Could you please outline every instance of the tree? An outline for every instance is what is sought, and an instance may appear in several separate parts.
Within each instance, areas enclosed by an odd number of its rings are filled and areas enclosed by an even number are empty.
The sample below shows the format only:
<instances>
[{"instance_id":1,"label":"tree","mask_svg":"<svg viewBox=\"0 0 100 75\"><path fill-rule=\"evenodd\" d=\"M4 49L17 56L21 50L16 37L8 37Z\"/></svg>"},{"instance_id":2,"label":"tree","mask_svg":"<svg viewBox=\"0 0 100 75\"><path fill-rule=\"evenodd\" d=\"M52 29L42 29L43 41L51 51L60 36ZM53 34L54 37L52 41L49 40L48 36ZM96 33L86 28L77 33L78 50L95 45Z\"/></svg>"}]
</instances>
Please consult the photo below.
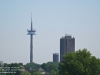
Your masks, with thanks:
<instances>
[{"instance_id":1,"label":"tree","mask_svg":"<svg viewBox=\"0 0 100 75\"><path fill-rule=\"evenodd\" d=\"M32 72L32 75L42 75L40 71L36 70Z\"/></svg>"},{"instance_id":2,"label":"tree","mask_svg":"<svg viewBox=\"0 0 100 75\"><path fill-rule=\"evenodd\" d=\"M64 60L60 63L59 70L59 74L62 75L100 75L100 59L99 59L94 56L93 57L89 51L86 50L88 49L82 49L84 50L79 50L73 53L73 52L65 54L63 57Z\"/></svg>"},{"instance_id":3,"label":"tree","mask_svg":"<svg viewBox=\"0 0 100 75\"><path fill-rule=\"evenodd\" d=\"M27 71L24 71L20 74L23 75L29 75L31 74Z\"/></svg>"},{"instance_id":4,"label":"tree","mask_svg":"<svg viewBox=\"0 0 100 75\"><path fill-rule=\"evenodd\" d=\"M57 73L53 70L51 70L50 73L50 75L57 75Z\"/></svg>"},{"instance_id":5,"label":"tree","mask_svg":"<svg viewBox=\"0 0 100 75\"><path fill-rule=\"evenodd\" d=\"M50 72L52 70L56 72L58 72L58 69L59 63L49 62L45 63L44 62L41 66L41 68L43 68L46 72Z\"/></svg>"},{"instance_id":6,"label":"tree","mask_svg":"<svg viewBox=\"0 0 100 75\"><path fill-rule=\"evenodd\" d=\"M0 67L0 75L3 75L2 71L3 72L4 72L2 67Z\"/></svg>"},{"instance_id":7,"label":"tree","mask_svg":"<svg viewBox=\"0 0 100 75\"><path fill-rule=\"evenodd\" d=\"M32 71L40 68L40 65L36 63L26 63L28 64L24 65L24 68L31 73Z\"/></svg>"},{"instance_id":8,"label":"tree","mask_svg":"<svg viewBox=\"0 0 100 75\"><path fill-rule=\"evenodd\" d=\"M17 63L6 64L5 62L4 67L5 71L6 70L6 72L14 72L12 73L8 73L5 75L21 75L20 67L21 66ZM9 70L7 70L6 69L8 69L9 66ZM7 67L8 68L6 68L6 67ZM17 73L14 73L15 72Z\"/></svg>"}]
</instances>

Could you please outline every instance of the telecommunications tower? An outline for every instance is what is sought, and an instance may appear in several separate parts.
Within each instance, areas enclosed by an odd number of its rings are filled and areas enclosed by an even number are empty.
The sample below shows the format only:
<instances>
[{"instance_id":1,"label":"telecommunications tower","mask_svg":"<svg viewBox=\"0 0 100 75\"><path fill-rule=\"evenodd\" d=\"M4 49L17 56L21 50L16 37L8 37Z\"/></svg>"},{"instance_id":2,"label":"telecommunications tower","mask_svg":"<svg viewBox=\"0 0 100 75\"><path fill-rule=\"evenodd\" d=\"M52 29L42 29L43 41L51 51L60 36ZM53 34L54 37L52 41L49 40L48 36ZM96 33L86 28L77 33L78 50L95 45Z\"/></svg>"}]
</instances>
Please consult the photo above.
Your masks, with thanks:
<instances>
[{"instance_id":1,"label":"telecommunications tower","mask_svg":"<svg viewBox=\"0 0 100 75\"><path fill-rule=\"evenodd\" d=\"M35 34L36 30L33 29L32 24L32 13L31 16L31 29L26 31L28 31L28 34L26 35L30 35L30 63L34 62L33 61L33 35L37 35Z\"/></svg>"}]
</instances>

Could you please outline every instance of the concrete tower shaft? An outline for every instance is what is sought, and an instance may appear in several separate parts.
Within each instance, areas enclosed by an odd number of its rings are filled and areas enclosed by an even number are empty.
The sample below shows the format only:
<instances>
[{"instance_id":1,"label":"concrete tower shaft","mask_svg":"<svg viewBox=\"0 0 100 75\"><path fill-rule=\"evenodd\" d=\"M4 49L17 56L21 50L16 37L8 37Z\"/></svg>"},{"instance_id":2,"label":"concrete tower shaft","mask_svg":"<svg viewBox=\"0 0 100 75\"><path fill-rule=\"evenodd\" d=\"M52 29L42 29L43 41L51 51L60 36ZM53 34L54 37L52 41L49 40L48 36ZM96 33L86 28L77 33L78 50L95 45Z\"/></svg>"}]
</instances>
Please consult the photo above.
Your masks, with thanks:
<instances>
[{"instance_id":1,"label":"concrete tower shaft","mask_svg":"<svg viewBox=\"0 0 100 75\"><path fill-rule=\"evenodd\" d=\"M28 31L28 35L30 35L30 63L34 62L33 61L33 35L37 35L34 33L37 31L33 30L32 21L32 15L31 17L31 29L30 30L26 30Z\"/></svg>"}]
</instances>

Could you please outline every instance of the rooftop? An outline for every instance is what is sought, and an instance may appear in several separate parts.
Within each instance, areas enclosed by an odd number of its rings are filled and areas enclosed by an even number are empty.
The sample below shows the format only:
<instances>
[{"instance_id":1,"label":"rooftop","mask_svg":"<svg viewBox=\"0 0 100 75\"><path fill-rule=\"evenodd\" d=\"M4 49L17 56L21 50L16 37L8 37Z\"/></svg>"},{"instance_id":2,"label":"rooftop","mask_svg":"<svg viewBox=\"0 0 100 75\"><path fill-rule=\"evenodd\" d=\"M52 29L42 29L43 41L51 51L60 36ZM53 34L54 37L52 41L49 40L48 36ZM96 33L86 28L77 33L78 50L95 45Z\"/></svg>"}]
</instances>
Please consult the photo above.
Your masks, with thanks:
<instances>
[{"instance_id":1,"label":"rooftop","mask_svg":"<svg viewBox=\"0 0 100 75\"><path fill-rule=\"evenodd\" d=\"M65 35L65 36L60 39L68 38L66 39L75 38L70 35L66 34Z\"/></svg>"}]
</instances>

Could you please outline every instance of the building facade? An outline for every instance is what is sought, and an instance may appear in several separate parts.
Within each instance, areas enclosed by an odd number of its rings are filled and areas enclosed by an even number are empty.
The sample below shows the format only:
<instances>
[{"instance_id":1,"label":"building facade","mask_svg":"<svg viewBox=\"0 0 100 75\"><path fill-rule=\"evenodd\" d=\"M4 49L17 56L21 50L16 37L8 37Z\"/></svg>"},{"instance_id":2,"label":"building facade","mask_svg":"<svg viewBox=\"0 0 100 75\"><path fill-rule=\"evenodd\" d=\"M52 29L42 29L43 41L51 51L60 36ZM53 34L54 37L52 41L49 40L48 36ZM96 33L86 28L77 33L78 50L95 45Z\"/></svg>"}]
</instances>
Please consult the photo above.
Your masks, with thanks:
<instances>
[{"instance_id":1,"label":"building facade","mask_svg":"<svg viewBox=\"0 0 100 75\"><path fill-rule=\"evenodd\" d=\"M59 53L53 53L53 62L59 62Z\"/></svg>"},{"instance_id":2,"label":"building facade","mask_svg":"<svg viewBox=\"0 0 100 75\"><path fill-rule=\"evenodd\" d=\"M62 37L60 40L60 62L63 61L63 55L69 52L75 52L75 38L69 35L65 35L65 37Z\"/></svg>"}]
</instances>

